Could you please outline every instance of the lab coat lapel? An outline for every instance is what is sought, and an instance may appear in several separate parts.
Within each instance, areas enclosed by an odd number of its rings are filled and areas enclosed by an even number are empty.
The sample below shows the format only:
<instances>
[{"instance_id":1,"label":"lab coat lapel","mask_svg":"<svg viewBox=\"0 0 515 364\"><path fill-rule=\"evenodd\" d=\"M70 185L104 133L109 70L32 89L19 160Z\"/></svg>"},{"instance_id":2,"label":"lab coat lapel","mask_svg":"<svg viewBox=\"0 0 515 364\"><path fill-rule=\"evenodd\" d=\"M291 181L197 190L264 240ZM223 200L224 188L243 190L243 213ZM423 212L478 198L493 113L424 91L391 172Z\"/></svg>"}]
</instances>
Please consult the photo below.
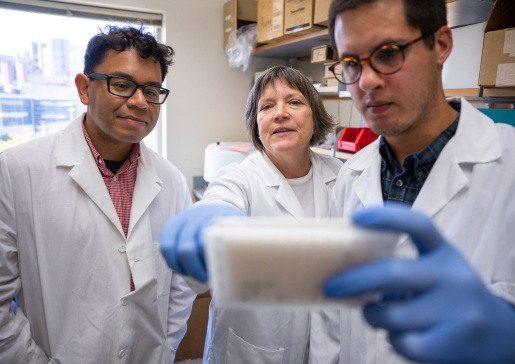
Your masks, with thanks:
<instances>
[{"instance_id":1,"label":"lab coat lapel","mask_svg":"<svg viewBox=\"0 0 515 364\"><path fill-rule=\"evenodd\" d=\"M383 201L381 183L381 157L378 150L379 148L379 139L365 149L361 154L348 168L361 174L352 184L353 189L364 207L372 207L383 206Z\"/></svg>"},{"instance_id":2,"label":"lab coat lapel","mask_svg":"<svg viewBox=\"0 0 515 364\"><path fill-rule=\"evenodd\" d=\"M260 153L261 158L258 159L259 168L267 185L268 188L276 189L277 191L275 198L277 202L287 210L293 217L297 219L305 217L304 212L293 190L283 175L264 153Z\"/></svg>"},{"instance_id":3,"label":"lab coat lapel","mask_svg":"<svg viewBox=\"0 0 515 364\"><path fill-rule=\"evenodd\" d=\"M456 143L451 139L441 153L427 178L425 183L413 205L413 209L423 212L431 218L439 211L461 190L467 186L468 182L467 178L461 169L456 159L455 155Z\"/></svg>"},{"instance_id":4,"label":"lab coat lapel","mask_svg":"<svg viewBox=\"0 0 515 364\"><path fill-rule=\"evenodd\" d=\"M63 130L59 138L58 147L56 154L56 166L71 166L72 168L68 174L84 191L89 197L115 226L125 239L125 235L113 204L97 165L84 137L81 124L83 119L83 115L73 121L70 125Z\"/></svg>"},{"instance_id":5,"label":"lab coat lapel","mask_svg":"<svg viewBox=\"0 0 515 364\"><path fill-rule=\"evenodd\" d=\"M499 137L492 121L462 98L460 119L455 136L448 142L438 158L412 208L418 210L432 217L448 204L457 193L467 186L469 182L459 163L488 163L501 157L501 149Z\"/></svg>"},{"instance_id":6,"label":"lab coat lapel","mask_svg":"<svg viewBox=\"0 0 515 364\"><path fill-rule=\"evenodd\" d=\"M328 184L336 180L336 176L333 172L321 159L317 154L311 151L310 154L312 164L313 172L314 200L315 198L315 218L323 218L329 216L329 210L330 206L329 199L331 195L329 189Z\"/></svg>"},{"instance_id":7,"label":"lab coat lapel","mask_svg":"<svg viewBox=\"0 0 515 364\"><path fill-rule=\"evenodd\" d=\"M161 190L161 186L162 182L158 176L154 165L148 155L150 152L143 143L140 143L141 149L141 154L138 161L138 167L137 176L133 196L128 234L128 238L129 238L134 227L144 213Z\"/></svg>"}]
</instances>

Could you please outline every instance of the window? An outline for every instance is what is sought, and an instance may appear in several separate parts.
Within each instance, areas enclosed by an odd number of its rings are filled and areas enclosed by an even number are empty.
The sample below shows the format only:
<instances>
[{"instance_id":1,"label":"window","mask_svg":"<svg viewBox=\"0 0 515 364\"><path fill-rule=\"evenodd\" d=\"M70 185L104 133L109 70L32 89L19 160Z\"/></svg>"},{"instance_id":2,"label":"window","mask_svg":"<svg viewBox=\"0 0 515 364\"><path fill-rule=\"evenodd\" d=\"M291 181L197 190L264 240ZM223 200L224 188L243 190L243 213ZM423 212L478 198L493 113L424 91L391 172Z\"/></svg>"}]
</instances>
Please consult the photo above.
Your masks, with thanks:
<instances>
[{"instance_id":1,"label":"window","mask_svg":"<svg viewBox=\"0 0 515 364\"><path fill-rule=\"evenodd\" d=\"M38 137L63 129L71 121L87 110L79 100L74 82L76 74L83 71L83 62L87 41L107 25L125 26L139 19L143 20L147 29L160 41L162 14L141 13L132 11L53 2L49 1L50 7L40 7L41 1L29 0L19 2L0 1L0 34L4 34L0 38L0 152L6 149ZM157 127L144 141L148 147L163 154L164 148L158 148L159 129L163 126L164 108Z\"/></svg>"}]
</instances>

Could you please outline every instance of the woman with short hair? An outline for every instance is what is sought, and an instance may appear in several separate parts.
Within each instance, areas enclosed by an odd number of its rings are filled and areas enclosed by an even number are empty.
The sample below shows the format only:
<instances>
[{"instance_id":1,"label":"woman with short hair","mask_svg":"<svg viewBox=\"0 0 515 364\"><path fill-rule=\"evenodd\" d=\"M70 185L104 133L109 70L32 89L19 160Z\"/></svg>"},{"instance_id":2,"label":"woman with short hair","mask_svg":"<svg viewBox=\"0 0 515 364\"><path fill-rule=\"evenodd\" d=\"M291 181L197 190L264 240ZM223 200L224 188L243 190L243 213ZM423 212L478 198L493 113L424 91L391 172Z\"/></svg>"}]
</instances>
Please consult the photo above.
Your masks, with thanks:
<instances>
[{"instance_id":1,"label":"woman with short hair","mask_svg":"<svg viewBox=\"0 0 515 364\"><path fill-rule=\"evenodd\" d=\"M283 66L274 66L265 71L257 81L248 98L245 113L247 131L252 142L258 151L248 157L240 164L234 163L219 170L215 178L206 190L203 200L197 203L193 209L167 223L162 233L162 251L170 266L184 274L200 281L208 280L202 253L192 255L187 242L196 241L195 247L202 251L201 231L215 217L240 214L251 216L277 216L298 219L306 217L323 218L328 216L332 188L342 164L338 159L319 155L311 151L310 147L325 139L335 126L324 107L320 96L310 82L300 71ZM284 310L280 311L242 310L217 307L212 301L203 363L231 364L254 363L281 364L330 363L339 356L339 311L310 312L306 310Z\"/></svg>"}]
</instances>

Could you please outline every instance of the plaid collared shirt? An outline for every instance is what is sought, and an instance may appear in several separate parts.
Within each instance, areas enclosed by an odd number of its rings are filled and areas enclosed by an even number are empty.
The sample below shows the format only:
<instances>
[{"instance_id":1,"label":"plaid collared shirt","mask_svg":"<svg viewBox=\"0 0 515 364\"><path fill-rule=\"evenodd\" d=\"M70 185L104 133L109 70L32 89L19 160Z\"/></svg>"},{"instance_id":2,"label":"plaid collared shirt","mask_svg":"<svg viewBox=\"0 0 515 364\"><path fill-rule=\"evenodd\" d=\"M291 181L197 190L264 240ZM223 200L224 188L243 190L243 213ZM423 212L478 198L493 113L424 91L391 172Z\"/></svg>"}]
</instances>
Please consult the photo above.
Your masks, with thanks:
<instances>
[{"instance_id":1,"label":"plaid collared shirt","mask_svg":"<svg viewBox=\"0 0 515 364\"><path fill-rule=\"evenodd\" d=\"M125 235L127 238L134 189L137 175L138 160L140 156L140 147L139 143L134 144L130 155L115 175L106 166L104 160L96 150L91 141L84 124L86 117L85 113L82 124L83 132L87 143L92 153L105 184L117 213ZM131 274L131 291L135 290L133 280Z\"/></svg>"},{"instance_id":2,"label":"plaid collared shirt","mask_svg":"<svg viewBox=\"0 0 515 364\"><path fill-rule=\"evenodd\" d=\"M450 139L455 135L459 121L459 117L427 147L423 150L419 152L406 157L401 168L393 152L384 137L380 138L379 152L382 158L381 169L381 179L383 199L384 202L391 201L412 205L416 199L438 157ZM457 103L450 103L453 108L460 112L461 105Z\"/></svg>"}]
</instances>

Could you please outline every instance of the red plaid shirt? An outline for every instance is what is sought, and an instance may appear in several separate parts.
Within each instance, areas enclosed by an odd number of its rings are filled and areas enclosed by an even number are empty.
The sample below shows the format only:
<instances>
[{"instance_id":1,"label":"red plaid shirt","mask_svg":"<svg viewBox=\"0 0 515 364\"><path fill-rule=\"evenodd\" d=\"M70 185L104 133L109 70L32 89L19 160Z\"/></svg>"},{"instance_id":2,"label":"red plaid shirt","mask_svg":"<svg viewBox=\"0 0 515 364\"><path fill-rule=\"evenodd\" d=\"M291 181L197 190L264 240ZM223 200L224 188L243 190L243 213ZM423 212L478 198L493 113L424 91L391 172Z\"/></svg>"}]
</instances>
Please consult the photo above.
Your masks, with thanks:
<instances>
[{"instance_id":1,"label":"red plaid shirt","mask_svg":"<svg viewBox=\"0 0 515 364\"><path fill-rule=\"evenodd\" d=\"M84 114L82 125L83 132L87 143L93 155L110 196L118 216L126 238L128 233L133 195L137 175L138 159L140 155L140 147L139 143L134 144L131 153L129 157L115 175L110 170L106 168L104 160L96 150L92 143L90 138L86 130L84 122L87 114ZM131 274L131 291L135 290L134 282Z\"/></svg>"}]
</instances>

